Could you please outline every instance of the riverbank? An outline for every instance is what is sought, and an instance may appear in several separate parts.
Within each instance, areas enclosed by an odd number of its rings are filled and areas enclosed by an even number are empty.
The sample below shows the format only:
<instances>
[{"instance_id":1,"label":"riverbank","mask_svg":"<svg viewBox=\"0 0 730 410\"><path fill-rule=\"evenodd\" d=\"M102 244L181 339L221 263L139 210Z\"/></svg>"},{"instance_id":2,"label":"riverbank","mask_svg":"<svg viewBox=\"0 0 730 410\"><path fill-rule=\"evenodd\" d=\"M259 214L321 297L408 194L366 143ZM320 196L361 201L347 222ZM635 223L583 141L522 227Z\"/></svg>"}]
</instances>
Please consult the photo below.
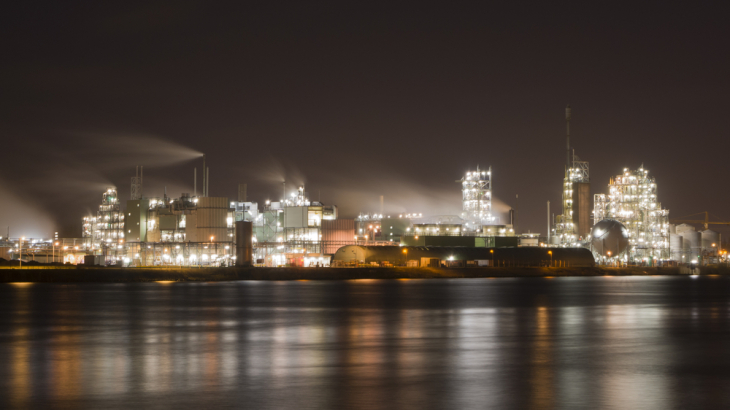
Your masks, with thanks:
<instances>
[{"instance_id":1,"label":"riverbank","mask_svg":"<svg viewBox=\"0 0 730 410\"><path fill-rule=\"evenodd\" d=\"M610 268L604 267L582 268L409 268L402 267L384 268L201 268L98 268L53 269L0 269L0 283L21 282L76 283L81 282L107 282L118 283L168 281L195 281L199 282L249 280L342 280L365 279L418 279L447 278L472 278L543 277L602 276L685 275L691 273L705 275L711 274L730 275L730 269L707 267L692 272L678 268Z\"/></svg>"}]
</instances>

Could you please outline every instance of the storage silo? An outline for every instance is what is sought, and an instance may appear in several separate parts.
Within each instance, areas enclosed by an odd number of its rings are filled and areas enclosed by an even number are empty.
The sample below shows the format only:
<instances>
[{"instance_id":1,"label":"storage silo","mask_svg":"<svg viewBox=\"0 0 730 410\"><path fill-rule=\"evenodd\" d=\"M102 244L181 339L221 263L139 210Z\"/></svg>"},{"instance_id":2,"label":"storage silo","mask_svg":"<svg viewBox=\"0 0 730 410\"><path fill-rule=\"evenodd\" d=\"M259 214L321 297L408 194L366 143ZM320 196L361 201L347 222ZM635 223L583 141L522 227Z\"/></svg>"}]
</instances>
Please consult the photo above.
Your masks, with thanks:
<instances>
[{"instance_id":1,"label":"storage silo","mask_svg":"<svg viewBox=\"0 0 730 410\"><path fill-rule=\"evenodd\" d=\"M200 242L231 242L233 239L228 237L229 213L229 205L228 198L222 197L202 197L198 198L197 211L197 240Z\"/></svg>"},{"instance_id":2,"label":"storage silo","mask_svg":"<svg viewBox=\"0 0 730 410\"><path fill-rule=\"evenodd\" d=\"M719 233L708 229L701 232L701 242L703 251L707 251L711 252L719 248ZM713 243L715 246L713 247Z\"/></svg>"},{"instance_id":3,"label":"storage silo","mask_svg":"<svg viewBox=\"0 0 730 410\"><path fill-rule=\"evenodd\" d=\"M685 262L689 263L693 261L698 260L700 254L701 242L701 234L693 230L686 230L681 233L683 240L683 247L685 250Z\"/></svg>"},{"instance_id":4,"label":"storage silo","mask_svg":"<svg viewBox=\"0 0 730 410\"><path fill-rule=\"evenodd\" d=\"M670 233L670 258L675 261L682 262L682 256L684 253L683 242L683 238L681 235L674 233Z\"/></svg>"},{"instance_id":5,"label":"storage silo","mask_svg":"<svg viewBox=\"0 0 730 410\"><path fill-rule=\"evenodd\" d=\"M236 266L249 267L253 265L253 249L252 245L253 233L253 223L248 221L237 221L235 224L236 246Z\"/></svg>"},{"instance_id":6,"label":"storage silo","mask_svg":"<svg viewBox=\"0 0 730 410\"><path fill-rule=\"evenodd\" d=\"M684 232L691 231L695 231L695 229L693 226L686 224L678 224L680 225L676 225L675 229L677 234L683 234Z\"/></svg>"}]
</instances>

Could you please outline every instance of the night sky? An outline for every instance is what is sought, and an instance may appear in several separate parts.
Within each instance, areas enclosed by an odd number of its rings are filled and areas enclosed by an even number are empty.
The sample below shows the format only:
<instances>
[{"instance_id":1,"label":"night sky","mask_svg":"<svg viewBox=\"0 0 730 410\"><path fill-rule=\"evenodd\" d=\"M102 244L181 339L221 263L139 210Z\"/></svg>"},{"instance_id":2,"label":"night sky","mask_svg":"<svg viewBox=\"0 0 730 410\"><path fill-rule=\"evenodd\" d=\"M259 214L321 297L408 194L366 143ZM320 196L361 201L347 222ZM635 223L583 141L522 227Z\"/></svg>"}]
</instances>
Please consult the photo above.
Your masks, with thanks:
<instances>
[{"instance_id":1,"label":"night sky","mask_svg":"<svg viewBox=\"0 0 730 410\"><path fill-rule=\"evenodd\" d=\"M486 4L374 2L153 2L90 2L86 5L57 2L16 2L4 6L0 26L2 40L1 88L0 237L10 224L11 236L49 236L56 229L65 237L81 237L80 217L97 207L106 186L118 186L122 200L129 197L129 180L136 165L145 165L145 196L192 192L193 167L203 165L196 158L205 151L211 171L210 195L236 198L237 184L247 182L250 201L280 200L284 178L289 190L304 182L311 199L339 205L342 218L379 210L379 195L385 195L386 212L418 211L427 214L457 214L460 210L460 185L455 182L470 168L492 166L498 209L519 205L519 230L546 233L546 200L559 214L565 155L565 105L573 108L572 141L577 155L590 162L592 193L604 193L610 177L642 164L657 178L659 199L673 218L707 210L730 222L726 159L730 148L730 29L728 8L710 8L707 2L664 3L593 1L571 5L552 2Z\"/></svg>"}]
</instances>

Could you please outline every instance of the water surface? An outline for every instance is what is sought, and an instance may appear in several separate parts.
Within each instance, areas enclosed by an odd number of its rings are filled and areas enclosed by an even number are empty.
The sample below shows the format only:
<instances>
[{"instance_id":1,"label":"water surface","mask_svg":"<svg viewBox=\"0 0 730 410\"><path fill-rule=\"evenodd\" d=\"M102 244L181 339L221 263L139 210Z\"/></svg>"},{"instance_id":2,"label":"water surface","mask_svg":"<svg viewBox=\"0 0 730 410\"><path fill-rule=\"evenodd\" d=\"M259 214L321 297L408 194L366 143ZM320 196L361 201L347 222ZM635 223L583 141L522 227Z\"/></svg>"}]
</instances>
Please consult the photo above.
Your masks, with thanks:
<instances>
[{"instance_id":1,"label":"water surface","mask_svg":"<svg viewBox=\"0 0 730 410\"><path fill-rule=\"evenodd\" d=\"M639 409L730 408L730 277L592 277L564 278L393 280L112 284L0 284L0 408L187 409L214 408L293 409L571 409Z\"/></svg>"}]
</instances>

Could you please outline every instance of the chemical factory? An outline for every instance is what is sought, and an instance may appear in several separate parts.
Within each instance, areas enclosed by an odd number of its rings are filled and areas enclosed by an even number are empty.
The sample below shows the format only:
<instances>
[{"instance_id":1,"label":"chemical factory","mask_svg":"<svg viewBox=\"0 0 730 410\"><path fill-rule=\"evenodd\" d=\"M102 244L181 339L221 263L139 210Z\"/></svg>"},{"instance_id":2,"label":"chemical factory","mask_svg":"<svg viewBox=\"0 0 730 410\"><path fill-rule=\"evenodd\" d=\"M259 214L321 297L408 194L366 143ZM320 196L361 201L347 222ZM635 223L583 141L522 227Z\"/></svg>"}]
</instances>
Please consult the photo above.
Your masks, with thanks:
<instances>
[{"instance_id":1,"label":"chemical factory","mask_svg":"<svg viewBox=\"0 0 730 410\"><path fill-rule=\"evenodd\" d=\"M353 219L339 218L337 206L310 200L303 185L289 192L284 182L280 201L248 202L246 184L239 184L237 199L209 195L210 171L203 156L201 193L198 192L198 169L193 169L193 193L144 195L143 167L138 167L131 181L131 196L123 201L114 186L101 193L101 201L95 214L83 217L80 238L33 239L0 237L0 258L76 264L134 267L151 266L301 266L588 266L595 264L618 266L660 266L727 263L726 251L722 250L720 234L709 229L709 215L702 220L672 219L659 200L658 182L643 165L634 170L627 168L609 180L604 193L591 194L589 163L576 156L570 142L571 108L566 108L566 158L561 186L562 208L557 216L552 215L547 201L547 234L515 232L515 211L499 215L492 207L494 173L492 167L469 169L457 182L461 191L461 208L452 215L427 215L417 212L385 213L381 195L379 212L365 212ZM704 230L697 231L694 225L704 224Z\"/></svg>"}]
</instances>

